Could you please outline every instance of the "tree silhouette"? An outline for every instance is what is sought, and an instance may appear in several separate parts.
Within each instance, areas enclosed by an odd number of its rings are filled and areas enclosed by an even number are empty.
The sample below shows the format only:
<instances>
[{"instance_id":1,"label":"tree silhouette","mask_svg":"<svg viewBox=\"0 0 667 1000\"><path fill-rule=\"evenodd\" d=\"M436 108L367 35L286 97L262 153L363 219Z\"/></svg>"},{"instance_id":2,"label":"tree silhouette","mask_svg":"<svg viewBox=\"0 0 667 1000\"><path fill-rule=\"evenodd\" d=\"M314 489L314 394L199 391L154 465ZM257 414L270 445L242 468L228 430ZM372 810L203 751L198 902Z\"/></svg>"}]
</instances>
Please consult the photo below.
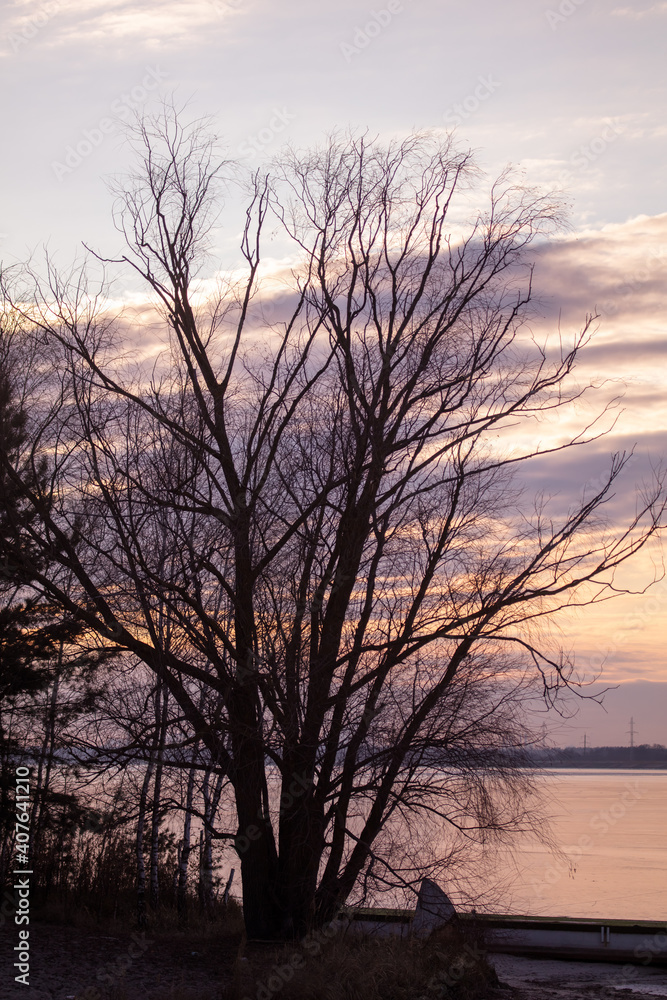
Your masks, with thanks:
<instances>
[{"instance_id":1,"label":"tree silhouette","mask_svg":"<svg viewBox=\"0 0 667 1000\"><path fill-rule=\"evenodd\" d=\"M548 698L571 677L572 664L541 636L540 626L560 608L605 599L614 592L614 571L657 532L665 502L661 482L639 502L635 518L618 532L600 526L600 515L626 460L615 455L605 484L581 496L559 520L544 500L529 509L511 473L533 457L582 444L602 433L597 423L550 449L507 443L507 428L529 428L534 417L568 409L584 392L571 377L594 317L555 359L523 333L531 291L528 249L558 224L559 210L543 195L516 185L507 172L491 187L488 208L464 226L460 199L477 177L471 155L433 137L418 135L384 146L365 137L336 137L312 153L287 153L269 175L254 174L241 246L246 274L203 302L196 281L204 262L225 167L203 125L185 126L170 112L138 126L141 167L120 192L115 216L127 244L122 260L142 277L164 321L164 352L146 359L137 356L140 331L107 315L102 289L92 292L82 273L31 275L30 293L11 300L54 359L49 392L30 406L32 480L4 461L5 473L33 519L9 550L46 596L110 645L129 650L153 671L233 788L238 827L225 832L240 856L247 934L260 938L291 936L330 919L358 887L408 885L447 860L422 856L434 821L468 841L502 832L525 820L524 780L501 749L522 743L521 694L532 673ZM291 244L294 262L277 320L267 322L260 254L268 219ZM41 568L26 539L52 561ZM413 840L401 848L399 831L408 823ZM33 473L48 460L47 479Z\"/></svg>"}]
</instances>

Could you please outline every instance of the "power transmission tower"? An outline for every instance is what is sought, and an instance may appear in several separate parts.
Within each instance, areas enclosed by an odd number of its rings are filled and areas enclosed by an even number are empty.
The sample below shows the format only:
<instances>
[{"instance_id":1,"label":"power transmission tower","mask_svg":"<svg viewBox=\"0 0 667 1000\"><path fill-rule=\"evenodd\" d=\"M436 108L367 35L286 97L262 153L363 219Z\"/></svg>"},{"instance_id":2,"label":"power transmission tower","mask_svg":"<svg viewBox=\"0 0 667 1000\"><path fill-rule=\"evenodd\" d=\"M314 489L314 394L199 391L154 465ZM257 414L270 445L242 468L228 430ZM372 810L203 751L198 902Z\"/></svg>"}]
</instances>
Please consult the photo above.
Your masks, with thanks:
<instances>
[{"instance_id":1,"label":"power transmission tower","mask_svg":"<svg viewBox=\"0 0 667 1000\"><path fill-rule=\"evenodd\" d=\"M630 727L629 731L630 739L630 747L634 749L634 738L636 734L636 731L634 727L634 720L631 716L630 723Z\"/></svg>"}]
</instances>

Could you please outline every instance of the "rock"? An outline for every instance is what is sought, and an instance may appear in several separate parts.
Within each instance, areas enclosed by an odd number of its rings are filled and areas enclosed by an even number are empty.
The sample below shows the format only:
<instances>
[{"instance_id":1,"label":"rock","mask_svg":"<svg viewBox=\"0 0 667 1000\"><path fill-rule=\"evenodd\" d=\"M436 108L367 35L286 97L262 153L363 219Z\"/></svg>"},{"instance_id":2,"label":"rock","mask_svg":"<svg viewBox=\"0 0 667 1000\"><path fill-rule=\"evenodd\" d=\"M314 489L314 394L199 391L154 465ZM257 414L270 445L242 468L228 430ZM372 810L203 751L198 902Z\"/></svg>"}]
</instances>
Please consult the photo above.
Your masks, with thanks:
<instances>
[{"instance_id":1,"label":"rock","mask_svg":"<svg viewBox=\"0 0 667 1000\"><path fill-rule=\"evenodd\" d=\"M424 878L421 884L414 918L412 922L412 933L419 937L426 937L436 929L446 925L456 914L455 909L448 896L432 879Z\"/></svg>"}]
</instances>

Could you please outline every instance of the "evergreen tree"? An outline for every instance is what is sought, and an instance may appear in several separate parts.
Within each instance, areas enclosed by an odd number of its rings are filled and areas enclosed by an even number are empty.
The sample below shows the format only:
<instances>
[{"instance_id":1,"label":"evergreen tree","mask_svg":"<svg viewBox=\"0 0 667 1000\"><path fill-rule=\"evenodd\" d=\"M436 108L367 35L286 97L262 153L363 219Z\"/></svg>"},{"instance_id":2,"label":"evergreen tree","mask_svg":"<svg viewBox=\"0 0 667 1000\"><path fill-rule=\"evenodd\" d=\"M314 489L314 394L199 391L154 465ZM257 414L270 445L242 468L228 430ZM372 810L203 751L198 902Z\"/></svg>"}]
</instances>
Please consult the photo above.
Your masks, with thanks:
<instances>
[{"instance_id":1,"label":"evergreen tree","mask_svg":"<svg viewBox=\"0 0 667 1000\"><path fill-rule=\"evenodd\" d=\"M87 628L40 594L34 582L49 560L43 550L38 553L30 541L30 529L36 515L25 499L31 493L47 497L47 464L45 458L36 458L27 433L27 420L17 387L16 341L0 331L0 759L2 770L0 781L0 824L3 845L0 860L0 877L4 878L11 860L14 823L13 797L14 767L20 763L34 765L32 814L34 835L37 839L45 829L55 826L72 829L72 821L82 813L76 794L58 792L54 766L57 753L56 734L60 721L94 708L98 693L95 676L98 665L115 651L81 646Z\"/></svg>"}]
</instances>

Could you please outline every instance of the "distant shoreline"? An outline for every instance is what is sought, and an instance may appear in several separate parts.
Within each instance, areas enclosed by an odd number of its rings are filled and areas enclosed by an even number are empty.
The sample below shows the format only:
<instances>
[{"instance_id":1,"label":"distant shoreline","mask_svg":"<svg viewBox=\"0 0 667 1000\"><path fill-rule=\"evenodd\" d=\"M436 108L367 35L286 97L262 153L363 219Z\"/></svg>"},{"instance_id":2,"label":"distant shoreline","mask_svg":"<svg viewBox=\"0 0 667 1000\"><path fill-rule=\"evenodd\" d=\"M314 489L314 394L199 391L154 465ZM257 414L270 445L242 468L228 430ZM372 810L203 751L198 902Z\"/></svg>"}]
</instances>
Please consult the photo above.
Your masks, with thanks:
<instances>
[{"instance_id":1,"label":"distant shoreline","mask_svg":"<svg viewBox=\"0 0 667 1000\"><path fill-rule=\"evenodd\" d=\"M639 770L644 769L667 770L667 748L658 744L629 747L625 746L579 747L551 747L529 746L524 749L521 764L526 767L567 769L572 768L601 770L618 769Z\"/></svg>"},{"instance_id":2,"label":"distant shoreline","mask_svg":"<svg viewBox=\"0 0 667 1000\"><path fill-rule=\"evenodd\" d=\"M566 762L550 762L545 765L541 765L536 763L527 765L530 768L546 767L550 769L575 769L598 770L622 769L629 770L667 770L667 763L664 761L648 762L642 761L634 763L625 761L585 762L587 761L570 761Z\"/></svg>"}]
</instances>

